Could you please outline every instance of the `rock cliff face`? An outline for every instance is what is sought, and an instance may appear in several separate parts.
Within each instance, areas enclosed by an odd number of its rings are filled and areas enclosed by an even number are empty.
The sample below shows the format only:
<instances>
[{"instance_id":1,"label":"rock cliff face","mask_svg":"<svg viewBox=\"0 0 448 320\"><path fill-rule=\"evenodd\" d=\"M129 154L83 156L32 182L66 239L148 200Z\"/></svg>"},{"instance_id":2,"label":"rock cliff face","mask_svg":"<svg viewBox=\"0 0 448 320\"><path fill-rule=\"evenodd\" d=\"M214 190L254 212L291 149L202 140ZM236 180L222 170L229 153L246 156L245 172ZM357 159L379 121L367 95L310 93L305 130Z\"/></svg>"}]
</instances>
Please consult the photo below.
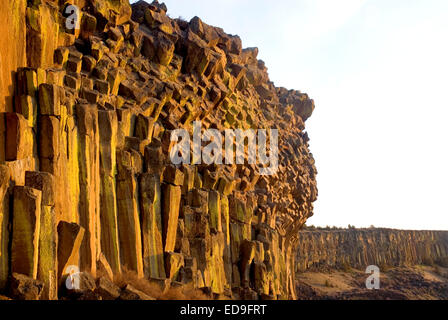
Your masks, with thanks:
<instances>
[{"instance_id":1,"label":"rock cliff face","mask_svg":"<svg viewBox=\"0 0 448 320\"><path fill-rule=\"evenodd\" d=\"M301 272L315 268L344 268L348 266L363 270L369 265L386 266L410 266L445 261L448 257L448 231L409 231L382 229L350 229L348 230L324 231L300 231L299 236L296 264L296 271Z\"/></svg>"},{"instance_id":2,"label":"rock cliff face","mask_svg":"<svg viewBox=\"0 0 448 320\"><path fill-rule=\"evenodd\" d=\"M263 61L257 59L258 48L243 49L240 38L204 23L197 17L188 22L167 17L165 4L139 2L131 7L127 0L34 0L10 0L1 10L0 147L0 289L6 289L9 278L13 275L11 283L21 282L19 274L39 281L36 291L45 299L57 299L59 286L74 265L94 276L100 272L117 275L128 269L141 278L207 289L211 293L235 298L266 299L295 298L294 261L298 241L297 232L312 213L312 203L317 197L314 161L309 149L304 123L312 114L314 104L305 93L275 87L270 81ZM194 121L201 121L203 129L279 129L279 169L274 175L260 175L258 166L249 163L234 165L172 165L169 156L174 144L170 140L173 129L183 128L192 133ZM69 5L76 5L81 11L78 29L74 28L73 11Z\"/></svg>"}]
</instances>

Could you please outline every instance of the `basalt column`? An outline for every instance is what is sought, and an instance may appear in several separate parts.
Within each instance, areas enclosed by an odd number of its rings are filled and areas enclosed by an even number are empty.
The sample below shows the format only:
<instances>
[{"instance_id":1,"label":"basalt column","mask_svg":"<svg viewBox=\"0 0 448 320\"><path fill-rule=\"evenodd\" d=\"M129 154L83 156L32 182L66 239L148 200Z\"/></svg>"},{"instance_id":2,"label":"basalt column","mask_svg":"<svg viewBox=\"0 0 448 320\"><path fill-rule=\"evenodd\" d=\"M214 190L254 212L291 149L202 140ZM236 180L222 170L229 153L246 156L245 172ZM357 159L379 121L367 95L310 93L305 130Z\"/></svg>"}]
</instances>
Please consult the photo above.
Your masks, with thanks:
<instances>
[{"instance_id":1,"label":"basalt column","mask_svg":"<svg viewBox=\"0 0 448 320\"><path fill-rule=\"evenodd\" d=\"M100 180L99 163L100 163L99 146L98 109L93 105L77 105L76 110L79 139L79 183L80 189L79 210L79 223L85 230L85 234L83 242L80 248L80 269L96 274L96 263L100 247L100 195L99 191L100 187Z\"/></svg>"}]
</instances>

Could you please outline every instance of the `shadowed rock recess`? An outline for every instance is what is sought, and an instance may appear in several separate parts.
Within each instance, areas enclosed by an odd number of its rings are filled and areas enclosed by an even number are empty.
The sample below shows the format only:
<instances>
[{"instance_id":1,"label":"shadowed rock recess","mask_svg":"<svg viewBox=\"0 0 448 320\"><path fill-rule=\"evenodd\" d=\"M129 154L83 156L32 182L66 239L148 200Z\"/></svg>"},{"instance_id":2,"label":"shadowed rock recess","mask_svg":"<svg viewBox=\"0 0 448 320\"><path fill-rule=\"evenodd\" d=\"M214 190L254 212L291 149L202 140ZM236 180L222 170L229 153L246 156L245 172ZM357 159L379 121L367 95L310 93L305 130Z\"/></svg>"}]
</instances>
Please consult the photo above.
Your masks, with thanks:
<instances>
[{"instance_id":1,"label":"shadowed rock recess","mask_svg":"<svg viewBox=\"0 0 448 320\"><path fill-rule=\"evenodd\" d=\"M211 297L228 297L236 299L290 299L296 297L294 276L298 231L312 213L317 195L314 160L308 148L308 138L304 123L312 114L314 103L305 93L276 87L270 81L263 61L257 59L258 48L243 49L241 39L206 24L196 17L189 22L168 18L165 4L140 2L131 6L127 0L33 0L8 0L1 7L0 75L0 289L14 298L31 299L58 299L65 290L64 278L74 270L71 266L79 267L81 286L94 298L151 298L129 285L117 289L103 277L115 278L131 270L135 277L152 281L166 288L187 286L200 289ZM169 156L171 131L182 127L192 132L192 121L201 120L203 129L279 129L279 171L273 176L260 176L256 165L172 165ZM74 4L81 9L80 29L67 29L72 15L66 8Z\"/></svg>"}]
</instances>

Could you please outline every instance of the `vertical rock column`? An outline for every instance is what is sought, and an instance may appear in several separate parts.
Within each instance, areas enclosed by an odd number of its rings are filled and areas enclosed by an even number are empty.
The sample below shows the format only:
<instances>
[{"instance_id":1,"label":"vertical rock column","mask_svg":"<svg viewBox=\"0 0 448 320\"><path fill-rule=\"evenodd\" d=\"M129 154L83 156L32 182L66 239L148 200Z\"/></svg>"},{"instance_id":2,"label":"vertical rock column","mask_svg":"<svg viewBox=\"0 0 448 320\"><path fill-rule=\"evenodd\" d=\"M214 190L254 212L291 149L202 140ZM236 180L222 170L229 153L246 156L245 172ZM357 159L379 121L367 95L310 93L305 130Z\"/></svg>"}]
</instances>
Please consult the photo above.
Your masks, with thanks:
<instances>
[{"instance_id":1,"label":"vertical rock column","mask_svg":"<svg viewBox=\"0 0 448 320\"><path fill-rule=\"evenodd\" d=\"M101 249L114 274L121 273L120 256L118 233L116 190L115 184L116 164L117 133L118 129L118 123L115 111L98 111L100 143L100 175L101 179L100 198L101 237Z\"/></svg>"},{"instance_id":2,"label":"vertical rock column","mask_svg":"<svg viewBox=\"0 0 448 320\"><path fill-rule=\"evenodd\" d=\"M53 53L57 46L59 30L59 25L55 20L51 11L51 7L43 4L36 6L27 8L27 61L29 66L34 67L42 67L44 68L52 66L53 62Z\"/></svg>"},{"instance_id":3,"label":"vertical rock column","mask_svg":"<svg viewBox=\"0 0 448 320\"><path fill-rule=\"evenodd\" d=\"M41 210L41 191L27 187L20 187L16 186L14 190L13 215L12 228L11 259L11 272L23 274L35 279L37 278L38 266L38 254Z\"/></svg>"},{"instance_id":4,"label":"vertical rock column","mask_svg":"<svg viewBox=\"0 0 448 320\"><path fill-rule=\"evenodd\" d=\"M160 179L159 175L147 173L142 175L140 181L140 199L142 223L143 251L143 258L145 278L165 278L164 253L162 238L161 192Z\"/></svg>"},{"instance_id":5,"label":"vertical rock column","mask_svg":"<svg viewBox=\"0 0 448 320\"><path fill-rule=\"evenodd\" d=\"M182 189L181 187L184 182L184 176L183 172L174 166L171 165L166 167L163 173L163 177L164 183L162 188L163 194L163 225L164 247L165 252L174 252L177 235L179 214Z\"/></svg>"},{"instance_id":6,"label":"vertical rock column","mask_svg":"<svg viewBox=\"0 0 448 320\"><path fill-rule=\"evenodd\" d=\"M235 193L228 197L229 209L229 215L230 223L229 228L230 232L230 251L232 264L232 288L239 287L245 284L241 283L244 279L244 273L238 265L242 254L241 246L244 241L251 241L251 225L250 225L252 217L248 208L246 208L246 204L240 199L236 197Z\"/></svg>"},{"instance_id":7,"label":"vertical rock column","mask_svg":"<svg viewBox=\"0 0 448 320\"><path fill-rule=\"evenodd\" d=\"M18 68L26 65L26 14L27 0L2 1L2 9L0 12L1 29L0 46L1 57L0 68L0 112L8 112L13 110L14 78L12 75ZM0 123L0 151L3 143L1 131L3 126ZM0 153L0 161L3 161L2 156L2 150Z\"/></svg>"},{"instance_id":8,"label":"vertical rock column","mask_svg":"<svg viewBox=\"0 0 448 320\"><path fill-rule=\"evenodd\" d=\"M94 275L96 274L96 262L99 255L100 243L100 222L99 207L100 199L99 188L100 184L99 161L99 153L98 112L95 105L77 105L76 109L79 137L79 179L80 191L79 212L80 224L85 230L85 236L80 249L80 269L83 271L88 271Z\"/></svg>"},{"instance_id":9,"label":"vertical rock column","mask_svg":"<svg viewBox=\"0 0 448 320\"><path fill-rule=\"evenodd\" d=\"M38 279L44 283L42 295L42 299L49 300L57 300L57 218L55 212L55 193L56 183L53 175L46 172L26 172L25 177L25 182L26 186L42 191L40 224L38 264Z\"/></svg>"},{"instance_id":10,"label":"vertical rock column","mask_svg":"<svg viewBox=\"0 0 448 320\"><path fill-rule=\"evenodd\" d=\"M174 252L176 240L179 213L181 196L181 187L170 184L163 184L163 224L164 244L164 248L165 252Z\"/></svg>"},{"instance_id":11,"label":"vertical rock column","mask_svg":"<svg viewBox=\"0 0 448 320\"><path fill-rule=\"evenodd\" d=\"M39 87L39 107L38 126L40 171L48 172L54 175L58 192L55 195L55 211L58 219L68 219L71 214L71 209L69 197L67 177L67 166L66 145L65 126L67 118L66 112L67 110L65 106L61 105L61 101L64 95L63 88L52 84L43 83Z\"/></svg>"},{"instance_id":12,"label":"vertical rock column","mask_svg":"<svg viewBox=\"0 0 448 320\"><path fill-rule=\"evenodd\" d=\"M69 207L70 216L68 217L68 221L73 222L79 223L79 206L78 204L80 195L79 174L79 151L78 128L76 125L74 116L68 116L66 125L67 131L67 159L66 164L67 187Z\"/></svg>"},{"instance_id":13,"label":"vertical rock column","mask_svg":"<svg viewBox=\"0 0 448 320\"><path fill-rule=\"evenodd\" d=\"M9 183L10 175L9 168L3 165L0 165L0 291L5 287L7 281L9 269L9 256L8 252L9 238L8 223L9 225L9 197L7 192Z\"/></svg>"},{"instance_id":14,"label":"vertical rock column","mask_svg":"<svg viewBox=\"0 0 448 320\"><path fill-rule=\"evenodd\" d=\"M232 279L232 264L230 242L230 225L229 206L228 197L222 194L221 199L221 211L222 229L224 236L224 247L223 258L224 268L225 272L224 272L226 280L226 285L224 286L228 289L231 289Z\"/></svg>"},{"instance_id":15,"label":"vertical rock column","mask_svg":"<svg viewBox=\"0 0 448 320\"><path fill-rule=\"evenodd\" d=\"M6 138L6 128L5 113L0 112L0 163L3 163L5 160Z\"/></svg>"},{"instance_id":16,"label":"vertical rock column","mask_svg":"<svg viewBox=\"0 0 448 320\"><path fill-rule=\"evenodd\" d=\"M133 161L133 158L130 152L119 150L117 154L118 171L117 178L117 191L118 225L118 229L120 248L120 254L122 267L137 273L138 277L143 277L142 237L141 232L140 215L138 203L138 187L136 175L136 168Z\"/></svg>"},{"instance_id":17,"label":"vertical rock column","mask_svg":"<svg viewBox=\"0 0 448 320\"><path fill-rule=\"evenodd\" d=\"M30 157L33 155L34 143L33 137L32 130L27 120L23 115L16 113L6 113L5 118L7 124L6 131L6 142L5 157L7 161L12 161L25 159Z\"/></svg>"},{"instance_id":18,"label":"vertical rock column","mask_svg":"<svg viewBox=\"0 0 448 320\"><path fill-rule=\"evenodd\" d=\"M224 234L221 232L211 235L211 255L208 261L207 260L210 273L211 283L211 288L213 293L218 294L223 294L225 288L226 280L223 256L224 256L225 240Z\"/></svg>"}]
</instances>

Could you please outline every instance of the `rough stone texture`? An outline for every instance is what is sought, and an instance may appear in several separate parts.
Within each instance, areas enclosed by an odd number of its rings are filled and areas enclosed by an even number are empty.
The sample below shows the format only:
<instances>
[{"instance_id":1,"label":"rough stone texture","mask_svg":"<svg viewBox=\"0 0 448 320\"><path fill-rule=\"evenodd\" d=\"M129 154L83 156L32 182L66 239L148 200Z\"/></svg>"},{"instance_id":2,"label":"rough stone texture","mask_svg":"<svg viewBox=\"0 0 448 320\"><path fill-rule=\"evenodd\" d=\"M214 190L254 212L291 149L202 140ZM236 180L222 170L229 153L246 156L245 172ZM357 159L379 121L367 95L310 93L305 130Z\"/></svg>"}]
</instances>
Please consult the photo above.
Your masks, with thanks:
<instances>
[{"instance_id":1,"label":"rough stone texture","mask_svg":"<svg viewBox=\"0 0 448 320\"><path fill-rule=\"evenodd\" d=\"M19 300L40 300L43 290L45 284L40 281L21 274L13 273L10 279L10 283L9 294L12 298Z\"/></svg>"},{"instance_id":2,"label":"rough stone texture","mask_svg":"<svg viewBox=\"0 0 448 320\"><path fill-rule=\"evenodd\" d=\"M140 213L138 201L138 182L135 173L136 168L133 164L133 159L131 153L127 152L120 152L118 157L119 165L117 180L117 193L118 215L119 237L120 244L121 264L129 270L136 272L139 277L143 277L143 256L140 217Z\"/></svg>"},{"instance_id":3,"label":"rough stone texture","mask_svg":"<svg viewBox=\"0 0 448 320\"><path fill-rule=\"evenodd\" d=\"M2 55L0 64L0 168L10 175L0 180L1 266L17 265L18 253L5 250L17 240L28 246L26 266L33 269L18 272L34 276L35 256L45 262L45 269L53 269L55 237L59 243L57 255L57 284L62 281L70 265L95 276L98 264L116 275L125 268L136 272L138 277L160 279L173 278L218 295L243 298L270 297L274 299L295 298L294 263L298 239L297 232L312 213L317 194L315 165L304 123L314 110L314 102L304 93L277 87L270 81L264 62L257 59L258 48L244 49L240 38L203 22L197 16L189 22L169 18L165 4L139 2L131 6L127 0L72 0L83 12L80 30L67 29L63 2L12 0L2 8L0 29L5 36L0 41ZM192 134L194 121L202 121L202 129L279 129L279 169L272 175L262 175L259 168L253 164L193 165L173 165L168 157L174 145L169 138L173 130L183 128ZM9 206L14 190L26 185L41 190L42 200L17 195ZM7 225L16 223L15 228L33 228L23 239L8 235ZM2 267L0 271L0 286L12 271ZM78 298L92 299L101 296L92 291ZM242 245L247 243L256 249L248 256ZM170 257L182 257L185 265L174 263ZM44 231L36 233L39 222L46 226ZM50 183L44 173L51 174L54 180ZM41 252L34 243L42 241ZM41 277L45 283L51 282L49 277Z\"/></svg>"},{"instance_id":4,"label":"rough stone texture","mask_svg":"<svg viewBox=\"0 0 448 320\"><path fill-rule=\"evenodd\" d=\"M56 187L56 182L52 174L45 172L35 172L27 171L25 174L25 186L42 191L41 202L41 216L40 223L41 227L39 237L39 252L38 275L38 279L44 283L44 286L41 298L47 300L57 300L58 296L57 289L58 285L57 276L57 219L55 211Z\"/></svg>"},{"instance_id":5,"label":"rough stone texture","mask_svg":"<svg viewBox=\"0 0 448 320\"><path fill-rule=\"evenodd\" d=\"M167 278L173 281L177 280L179 276L180 269L184 267L184 258L182 254L170 252L167 252L166 255L165 262L166 268Z\"/></svg>"},{"instance_id":6,"label":"rough stone texture","mask_svg":"<svg viewBox=\"0 0 448 320\"><path fill-rule=\"evenodd\" d=\"M38 271L37 278L45 284L41 298L47 300L57 300L58 296L57 265L57 241L56 218L54 210L54 206L42 205L41 210L39 244Z\"/></svg>"},{"instance_id":7,"label":"rough stone texture","mask_svg":"<svg viewBox=\"0 0 448 320\"><path fill-rule=\"evenodd\" d=\"M342 268L351 267L363 270L369 265L373 265L389 267L410 266L441 261L448 257L448 232L442 231L409 231L385 229L350 229L348 230L320 231L300 231L299 236L299 245L297 253L296 266L297 272L301 272L314 268Z\"/></svg>"},{"instance_id":8,"label":"rough stone texture","mask_svg":"<svg viewBox=\"0 0 448 320\"><path fill-rule=\"evenodd\" d=\"M121 273L120 255L117 222L116 183L115 177L116 169L116 154L117 142L118 120L115 112L111 111L99 111L100 145L100 171L101 177L100 200L101 232L101 248L114 273Z\"/></svg>"},{"instance_id":9,"label":"rough stone texture","mask_svg":"<svg viewBox=\"0 0 448 320\"><path fill-rule=\"evenodd\" d=\"M25 16L27 0L12 0L4 3L0 15L0 29L2 36L0 39L0 51L2 54L0 61L0 97L0 112L13 112L13 100L15 84L15 74L18 68L26 65L26 14ZM3 145L1 139L0 141L0 149ZM0 124L0 132L2 128L2 124ZM5 160L0 157L0 161Z\"/></svg>"},{"instance_id":10,"label":"rough stone texture","mask_svg":"<svg viewBox=\"0 0 448 320\"><path fill-rule=\"evenodd\" d=\"M76 113L78 121L79 145L79 162L80 166L79 177L80 193L79 208L79 218L80 224L85 230L85 234L83 242L80 248L80 269L87 270L92 274L96 274L96 258L99 251L100 231L99 211L100 203L100 196L99 191L100 187L99 158L99 143L98 110L94 105L76 105Z\"/></svg>"},{"instance_id":11,"label":"rough stone texture","mask_svg":"<svg viewBox=\"0 0 448 320\"><path fill-rule=\"evenodd\" d=\"M9 244L9 231L8 227L9 223L9 195L7 194L9 181L10 177L10 173L9 168L3 165L0 165L0 290L4 289L6 285L9 273L9 254L8 250Z\"/></svg>"},{"instance_id":12,"label":"rough stone texture","mask_svg":"<svg viewBox=\"0 0 448 320\"><path fill-rule=\"evenodd\" d=\"M162 238L161 192L160 177L153 174L145 174L141 176L140 183L142 227L143 245L143 253L144 273L146 278L164 278L165 276L164 252Z\"/></svg>"},{"instance_id":13,"label":"rough stone texture","mask_svg":"<svg viewBox=\"0 0 448 320\"><path fill-rule=\"evenodd\" d=\"M54 52L58 45L59 25L57 22L57 18L54 14L54 12L50 6L43 4L28 7L26 12L27 20L27 35L26 39L27 45L27 62L28 66L35 68L41 67L46 68L53 66L53 58Z\"/></svg>"},{"instance_id":14,"label":"rough stone texture","mask_svg":"<svg viewBox=\"0 0 448 320\"><path fill-rule=\"evenodd\" d=\"M21 114L15 113L7 113L5 117L7 125L6 130L6 144L5 157L7 161L21 160L32 156L33 150L33 134L31 129L28 124L27 120Z\"/></svg>"},{"instance_id":15,"label":"rough stone texture","mask_svg":"<svg viewBox=\"0 0 448 320\"><path fill-rule=\"evenodd\" d=\"M85 229L79 225L75 223L69 223L62 220L58 225L57 229L58 233L58 279L62 279L62 276L66 275L70 273L69 266L79 266L79 259L80 249L85 233Z\"/></svg>"},{"instance_id":16,"label":"rough stone texture","mask_svg":"<svg viewBox=\"0 0 448 320\"><path fill-rule=\"evenodd\" d=\"M12 224L11 263L11 271L17 273L36 279L38 270L39 241L41 221L41 191L33 188L16 186L14 189L14 198L13 207L14 213Z\"/></svg>"},{"instance_id":17,"label":"rough stone texture","mask_svg":"<svg viewBox=\"0 0 448 320\"><path fill-rule=\"evenodd\" d=\"M179 209L181 197L181 188L178 186L174 186L169 184L165 184L162 189L163 191L163 226L164 244L164 248L165 252L170 252L174 251L175 244L177 233L178 219L179 213Z\"/></svg>"},{"instance_id":18,"label":"rough stone texture","mask_svg":"<svg viewBox=\"0 0 448 320\"><path fill-rule=\"evenodd\" d=\"M102 277L97 280L95 292L100 296L101 296L103 300L117 300L120 296L120 288L119 288L109 280L104 277Z\"/></svg>"},{"instance_id":19,"label":"rough stone texture","mask_svg":"<svg viewBox=\"0 0 448 320\"><path fill-rule=\"evenodd\" d=\"M126 285L122 290L120 297L119 296L120 300L143 300L147 301L151 300L155 300L155 298L153 298L142 292L143 291L138 290L130 285Z\"/></svg>"}]
</instances>

